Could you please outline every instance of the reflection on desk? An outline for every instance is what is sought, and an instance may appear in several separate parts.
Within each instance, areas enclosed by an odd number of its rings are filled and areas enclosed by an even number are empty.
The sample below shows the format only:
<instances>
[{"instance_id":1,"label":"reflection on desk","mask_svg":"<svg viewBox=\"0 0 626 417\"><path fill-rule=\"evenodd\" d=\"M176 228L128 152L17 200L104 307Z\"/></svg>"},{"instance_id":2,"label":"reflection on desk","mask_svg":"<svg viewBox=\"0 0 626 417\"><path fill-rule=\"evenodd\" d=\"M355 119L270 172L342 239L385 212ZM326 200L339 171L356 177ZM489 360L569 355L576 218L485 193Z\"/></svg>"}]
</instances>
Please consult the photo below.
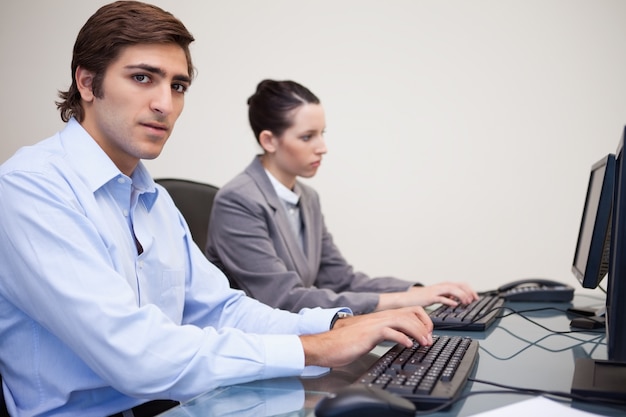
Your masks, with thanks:
<instances>
[{"instance_id":1,"label":"reflection on desk","mask_svg":"<svg viewBox=\"0 0 626 417\"><path fill-rule=\"evenodd\" d=\"M302 416L301 411L305 406L305 392L303 386L297 378L288 379L278 379L259 382L252 384L243 384L214 390L166 413L168 417L179 416L219 416L223 417L234 416L262 417L269 416Z\"/></svg>"},{"instance_id":2,"label":"reflection on desk","mask_svg":"<svg viewBox=\"0 0 626 417\"><path fill-rule=\"evenodd\" d=\"M210 416L266 417L275 416L292 417L314 416L313 410L316 404L327 394L352 383L374 363L380 354L370 353L344 367L334 369L329 373L317 378L283 378L263 380L217 389L200 396L171 410L161 415L169 417ZM388 349L390 345L379 347L383 352Z\"/></svg>"},{"instance_id":3,"label":"reflection on desk","mask_svg":"<svg viewBox=\"0 0 626 417\"><path fill-rule=\"evenodd\" d=\"M516 303L505 304L510 311L523 312L523 314L507 314L486 332L439 331L435 333L468 335L481 341L474 383L469 381L464 391L465 397L446 411L428 415L441 416L469 416L528 399L529 395L524 395L478 382L483 381L515 387L570 393L575 359L580 358L606 359L606 343L603 331L593 330L560 334L569 331L570 318L565 313L569 303ZM318 378L293 378L260 381L214 390L164 413L162 417L189 416L286 416L313 417L315 406L320 399L339 388L350 384L370 367L375 360L393 345L387 343L379 346L370 353L346 367L334 369L328 374ZM626 416L626 407L575 401L564 401L566 406L606 416ZM578 296L574 301L577 305L598 301Z\"/></svg>"}]
</instances>

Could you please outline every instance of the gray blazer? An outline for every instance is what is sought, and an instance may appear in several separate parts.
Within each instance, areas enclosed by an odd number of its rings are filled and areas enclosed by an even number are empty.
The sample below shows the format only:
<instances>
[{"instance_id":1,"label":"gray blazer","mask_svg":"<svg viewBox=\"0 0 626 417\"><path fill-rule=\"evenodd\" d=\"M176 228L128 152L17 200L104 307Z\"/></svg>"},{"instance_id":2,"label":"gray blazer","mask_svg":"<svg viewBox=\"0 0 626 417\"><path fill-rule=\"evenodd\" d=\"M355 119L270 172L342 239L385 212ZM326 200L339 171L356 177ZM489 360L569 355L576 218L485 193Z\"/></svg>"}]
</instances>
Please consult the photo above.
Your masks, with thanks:
<instances>
[{"instance_id":1,"label":"gray blazer","mask_svg":"<svg viewBox=\"0 0 626 417\"><path fill-rule=\"evenodd\" d=\"M371 278L360 272L355 272L340 253L325 225L318 195L312 188L297 181L295 192L300 195L300 208L302 221L304 225L304 252L290 226L287 214L257 156L245 170L218 191L213 205L205 254L210 260L224 270L231 280L249 295L271 306L296 312L305 307L350 307L356 315L375 310L381 292L406 291L413 283L391 277Z\"/></svg>"}]
</instances>

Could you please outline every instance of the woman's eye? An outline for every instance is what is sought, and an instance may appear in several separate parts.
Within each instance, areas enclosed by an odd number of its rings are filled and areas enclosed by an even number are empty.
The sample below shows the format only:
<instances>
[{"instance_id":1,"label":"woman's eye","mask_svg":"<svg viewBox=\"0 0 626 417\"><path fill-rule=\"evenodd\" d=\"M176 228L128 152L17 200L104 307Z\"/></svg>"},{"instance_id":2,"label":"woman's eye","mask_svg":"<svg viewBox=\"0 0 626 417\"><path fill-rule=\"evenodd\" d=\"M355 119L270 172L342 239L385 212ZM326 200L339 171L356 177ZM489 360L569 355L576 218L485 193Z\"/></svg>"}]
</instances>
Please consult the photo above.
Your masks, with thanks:
<instances>
[{"instance_id":1,"label":"woman's eye","mask_svg":"<svg viewBox=\"0 0 626 417\"><path fill-rule=\"evenodd\" d=\"M310 140L312 136L310 135L304 135L306 136L302 136L301 139L302 140L305 142L309 141Z\"/></svg>"}]
</instances>

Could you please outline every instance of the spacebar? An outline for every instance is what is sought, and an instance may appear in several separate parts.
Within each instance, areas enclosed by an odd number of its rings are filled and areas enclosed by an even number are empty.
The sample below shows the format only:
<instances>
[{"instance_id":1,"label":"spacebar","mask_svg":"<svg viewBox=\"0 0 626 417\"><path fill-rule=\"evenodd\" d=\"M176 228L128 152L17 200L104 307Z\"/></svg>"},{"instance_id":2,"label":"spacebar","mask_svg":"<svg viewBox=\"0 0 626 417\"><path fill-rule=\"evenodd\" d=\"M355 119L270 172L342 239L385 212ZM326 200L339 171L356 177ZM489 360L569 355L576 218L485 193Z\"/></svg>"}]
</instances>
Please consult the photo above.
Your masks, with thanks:
<instances>
[{"instance_id":1,"label":"spacebar","mask_svg":"<svg viewBox=\"0 0 626 417\"><path fill-rule=\"evenodd\" d=\"M385 391L388 391L401 396L408 396L413 395L415 391L415 387L414 386L390 384L385 387Z\"/></svg>"}]
</instances>

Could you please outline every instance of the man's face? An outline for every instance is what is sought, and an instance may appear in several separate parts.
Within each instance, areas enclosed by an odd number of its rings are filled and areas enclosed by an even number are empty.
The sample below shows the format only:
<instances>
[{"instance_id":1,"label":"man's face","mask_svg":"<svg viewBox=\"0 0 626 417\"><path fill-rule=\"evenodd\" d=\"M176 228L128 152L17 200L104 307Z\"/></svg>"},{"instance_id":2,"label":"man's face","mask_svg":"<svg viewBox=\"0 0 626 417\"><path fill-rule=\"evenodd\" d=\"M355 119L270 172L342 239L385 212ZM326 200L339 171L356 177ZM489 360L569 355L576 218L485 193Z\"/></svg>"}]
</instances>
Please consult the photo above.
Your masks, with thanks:
<instances>
[{"instance_id":1,"label":"man's face","mask_svg":"<svg viewBox=\"0 0 626 417\"><path fill-rule=\"evenodd\" d=\"M154 159L160 154L184 106L184 95L191 82L187 69L187 61L183 48L174 44L139 44L124 48L118 58L108 66L103 81L101 98L95 97L91 91L92 74L78 67L77 77L85 111L83 126L124 174L130 175L135 168L140 159Z\"/></svg>"}]
</instances>

